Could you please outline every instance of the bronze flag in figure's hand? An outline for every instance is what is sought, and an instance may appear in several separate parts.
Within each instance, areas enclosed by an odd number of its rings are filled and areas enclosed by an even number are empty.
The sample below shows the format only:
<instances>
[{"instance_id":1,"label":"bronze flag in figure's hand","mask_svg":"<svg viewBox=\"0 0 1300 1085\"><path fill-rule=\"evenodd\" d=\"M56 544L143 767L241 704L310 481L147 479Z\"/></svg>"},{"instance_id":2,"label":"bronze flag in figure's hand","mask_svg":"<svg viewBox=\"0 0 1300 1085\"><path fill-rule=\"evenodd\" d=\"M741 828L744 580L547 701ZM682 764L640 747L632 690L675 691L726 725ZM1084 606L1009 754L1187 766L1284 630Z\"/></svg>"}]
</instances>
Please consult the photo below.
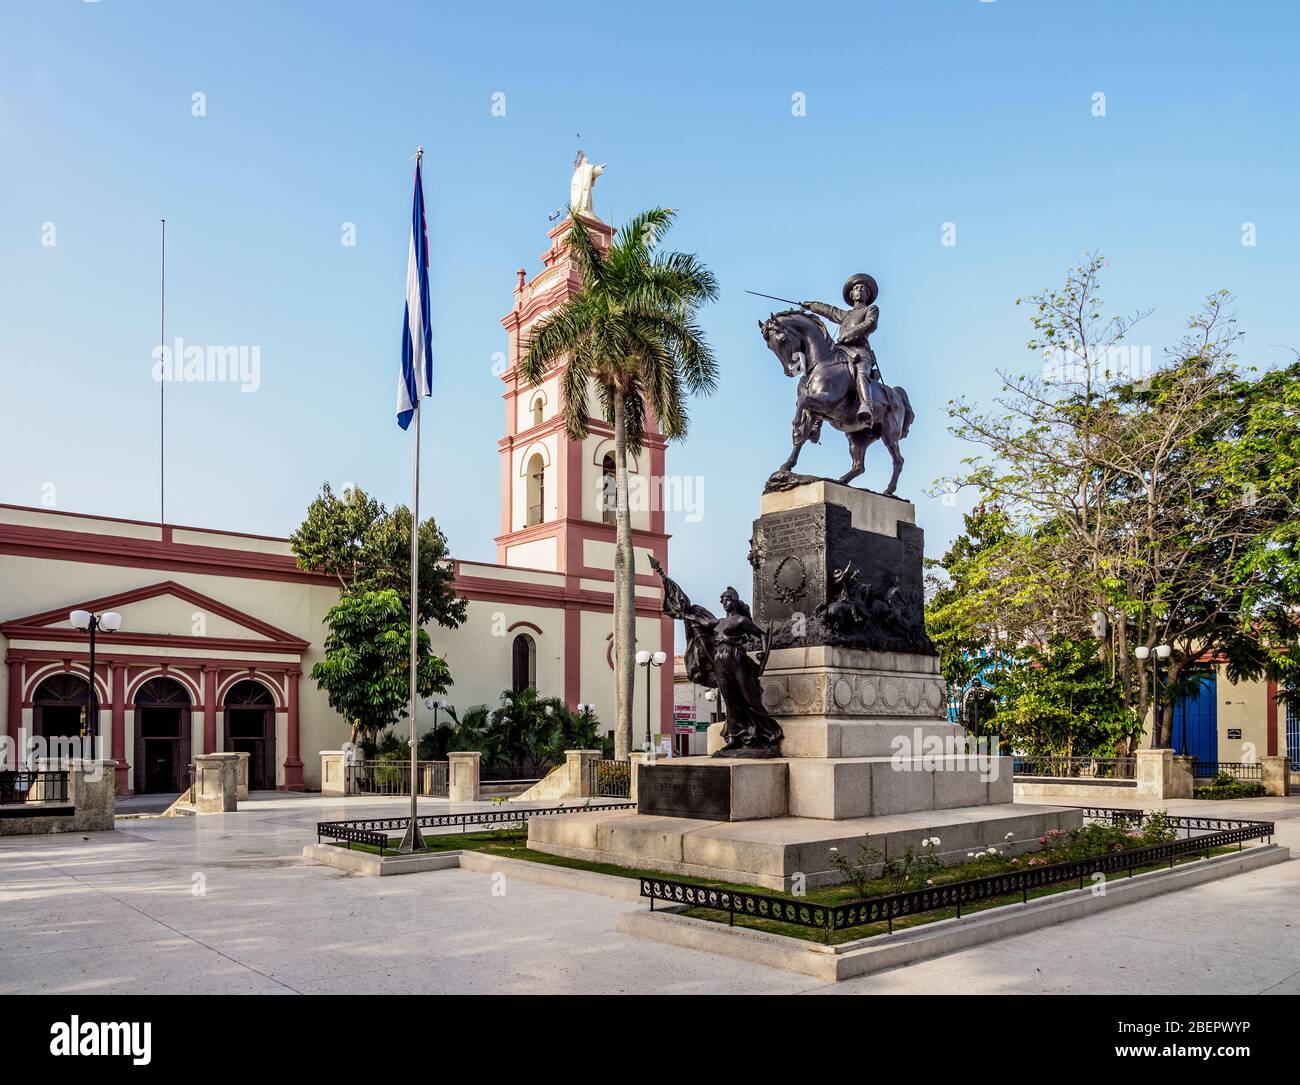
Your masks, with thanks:
<instances>
[{"instance_id":1,"label":"bronze flag in figure's hand","mask_svg":"<svg viewBox=\"0 0 1300 1085\"><path fill-rule=\"evenodd\" d=\"M792 471L805 441L818 438L823 419L847 435L853 468L837 481L847 484L862 473L866 449L877 440L882 440L892 456L893 473L884 494L894 494L904 461L898 445L908 434L914 415L905 389L883 384L870 339L879 322L878 285L872 276L859 273L848 278L842 292L847 309L814 300L795 303L800 308L776 313L758 324L764 340L779 359L787 376L800 376L793 446L790 456L769 479L764 491L787 489L815 479ZM839 325L839 338L833 341L818 316Z\"/></svg>"}]
</instances>

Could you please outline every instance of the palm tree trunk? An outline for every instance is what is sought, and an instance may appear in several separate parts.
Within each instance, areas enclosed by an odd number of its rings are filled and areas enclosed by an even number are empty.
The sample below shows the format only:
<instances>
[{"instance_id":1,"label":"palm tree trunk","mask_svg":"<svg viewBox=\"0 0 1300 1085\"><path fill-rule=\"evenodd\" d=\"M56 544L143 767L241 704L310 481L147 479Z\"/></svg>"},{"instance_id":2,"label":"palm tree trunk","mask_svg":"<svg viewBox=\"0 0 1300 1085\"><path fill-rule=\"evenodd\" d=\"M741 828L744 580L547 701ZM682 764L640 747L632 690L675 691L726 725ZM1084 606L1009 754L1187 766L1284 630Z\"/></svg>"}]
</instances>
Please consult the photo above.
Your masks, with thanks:
<instances>
[{"instance_id":1,"label":"palm tree trunk","mask_svg":"<svg viewBox=\"0 0 1300 1085\"><path fill-rule=\"evenodd\" d=\"M614 638L615 682L615 758L626 760L632 748L635 671L635 570L631 531L626 450L625 405L622 391L615 389L614 412L616 478L616 522Z\"/></svg>"}]
</instances>

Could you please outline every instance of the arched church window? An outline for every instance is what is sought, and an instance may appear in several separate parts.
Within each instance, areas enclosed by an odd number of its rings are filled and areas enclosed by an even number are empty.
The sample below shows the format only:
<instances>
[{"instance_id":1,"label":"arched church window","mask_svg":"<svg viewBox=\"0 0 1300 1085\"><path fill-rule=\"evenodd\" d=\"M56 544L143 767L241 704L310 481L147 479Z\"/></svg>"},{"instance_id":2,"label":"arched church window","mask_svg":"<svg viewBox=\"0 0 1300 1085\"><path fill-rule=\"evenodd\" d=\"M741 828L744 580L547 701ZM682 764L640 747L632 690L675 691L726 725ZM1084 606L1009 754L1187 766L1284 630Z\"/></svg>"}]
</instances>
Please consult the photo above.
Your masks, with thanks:
<instances>
[{"instance_id":1,"label":"arched church window","mask_svg":"<svg viewBox=\"0 0 1300 1085\"><path fill-rule=\"evenodd\" d=\"M535 426L542 424L543 420L543 402L542 397L538 396L534 401L532 405L532 424Z\"/></svg>"},{"instance_id":2,"label":"arched church window","mask_svg":"<svg viewBox=\"0 0 1300 1085\"><path fill-rule=\"evenodd\" d=\"M527 634L518 634L512 643L512 690L518 692L536 686L535 668L536 650L534 639Z\"/></svg>"},{"instance_id":3,"label":"arched church window","mask_svg":"<svg viewBox=\"0 0 1300 1085\"><path fill-rule=\"evenodd\" d=\"M529 461L527 469L527 511L526 526L532 526L543 523L544 518L544 463L541 454L534 454Z\"/></svg>"},{"instance_id":4,"label":"arched church window","mask_svg":"<svg viewBox=\"0 0 1300 1085\"><path fill-rule=\"evenodd\" d=\"M613 452L606 454L602 461L602 470L600 504L602 522L606 524L613 524L616 520L616 464Z\"/></svg>"}]
</instances>

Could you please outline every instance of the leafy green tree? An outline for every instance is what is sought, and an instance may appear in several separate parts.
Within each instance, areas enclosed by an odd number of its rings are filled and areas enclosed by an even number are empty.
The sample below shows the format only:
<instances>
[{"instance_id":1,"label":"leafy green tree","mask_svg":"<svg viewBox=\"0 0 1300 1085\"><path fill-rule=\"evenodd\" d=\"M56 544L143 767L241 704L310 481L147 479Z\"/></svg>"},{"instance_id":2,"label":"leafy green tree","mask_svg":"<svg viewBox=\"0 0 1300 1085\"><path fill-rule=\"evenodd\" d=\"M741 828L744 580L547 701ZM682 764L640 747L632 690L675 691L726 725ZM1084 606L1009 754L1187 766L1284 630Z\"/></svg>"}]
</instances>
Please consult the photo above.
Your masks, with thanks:
<instances>
[{"instance_id":1,"label":"leafy green tree","mask_svg":"<svg viewBox=\"0 0 1300 1085\"><path fill-rule=\"evenodd\" d=\"M1047 355L1043 375L1002 373L1003 386L990 410L959 400L950 405L954 434L983 448L947 486L976 486L984 503L1000 509L1005 530L965 566L960 553L953 568L979 590L943 601L939 622L956 639L1009 623L1011 646L1046 645L1061 636L1098 639L1113 683L1136 718L1145 720L1153 702L1151 669L1135 659L1135 647L1171 644L1174 652L1162 670L1162 684L1176 694L1207 651L1227 659L1229 678L1287 677L1296 674L1300 569L1297 553L1300 485L1299 363L1258 376L1237 364L1235 351L1241 337L1224 293L1209 296L1160 366L1143 373L1123 351L1123 341L1140 318L1107 317L1099 295L1100 256L1071 270L1063 287L1033 295L1031 349ZM1155 699L1152 744L1168 744L1172 712L1170 696Z\"/></svg>"},{"instance_id":2,"label":"leafy green tree","mask_svg":"<svg viewBox=\"0 0 1300 1085\"><path fill-rule=\"evenodd\" d=\"M310 505L303 523L290 537L291 548L301 569L323 572L337 578L343 591L394 591L409 610L411 512L404 504L391 511L355 486L338 497L327 482ZM465 620L466 602L454 593L454 575L447 540L432 517L421 522L419 534L419 594L418 617L421 625L433 621L447 628L455 628Z\"/></svg>"},{"instance_id":3,"label":"leafy green tree","mask_svg":"<svg viewBox=\"0 0 1300 1085\"><path fill-rule=\"evenodd\" d=\"M408 610L394 590L345 592L325 616L329 629L324 645L323 658L312 667L311 676L326 693L330 706L352 725L352 741L373 742L381 731L405 717L409 698L409 666L410 634ZM432 653L427 633L420 628L417 640L417 687L420 697L446 692L452 681L445 661Z\"/></svg>"},{"instance_id":4,"label":"leafy green tree","mask_svg":"<svg viewBox=\"0 0 1300 1085\"><path fill-rule=\"evenodd\" d=\"M1003 746L1030 754L1053 754L1067 757L1091 755L1114 756L1141 727L1138 718L1126 705L1100 654L1098 641L1057 636L1043 646L1027 646L992 675L993 711L984 721L999 733Z\"/></svg>"},{"instance_id":5,"label":"leafy green tree","mask_svg":"<svg viewBox=\"0 0 1300 1085\"><path fill-rule=\"evenodd\" d=\"M565 238L581 272L583 290L535 325L519 373L533 385L541 384L552 367L565 359L561 405L567 436L578 441L588 435L593 386L604 418L614 429L616 480L616 527L614 624L616 756L626 758L632 744L635 635L634 560L628 492L627 454L640 451L651 415L667 439L680 439L687 431L686 393L712 393L717 382L717 365L696 321L696 308L719 295L715 277L693 254L657 252L657 240L676 218L673 210L656 208L634 216L619 231L606 252L596 245L582 219L570 209L572 227Z\"/></svg>"}]
</instances>

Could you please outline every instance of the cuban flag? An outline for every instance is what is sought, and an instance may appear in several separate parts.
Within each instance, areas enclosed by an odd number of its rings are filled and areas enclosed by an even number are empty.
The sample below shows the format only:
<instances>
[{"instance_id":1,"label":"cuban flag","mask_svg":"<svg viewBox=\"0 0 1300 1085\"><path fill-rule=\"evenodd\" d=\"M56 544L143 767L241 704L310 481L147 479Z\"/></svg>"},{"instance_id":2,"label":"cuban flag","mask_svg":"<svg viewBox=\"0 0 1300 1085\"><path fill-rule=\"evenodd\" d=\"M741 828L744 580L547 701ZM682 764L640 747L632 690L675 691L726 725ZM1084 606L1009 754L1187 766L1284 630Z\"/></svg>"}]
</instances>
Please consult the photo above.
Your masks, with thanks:
<instances>
[{"instance_id":1,"label":"cuban flag","mask_svg":"<svg viewBox=\"0 0 1300 1085\"><path fill-rule=\"evenodd\" d=\"M406 304L402 335L402 365L398 383L396 409L398 424L404 431L409 426L420 399L431 394L432 373L431 332L429 301L428 246L420 160L417 156L408 269Z\"/></svg>"}]
</instances>

